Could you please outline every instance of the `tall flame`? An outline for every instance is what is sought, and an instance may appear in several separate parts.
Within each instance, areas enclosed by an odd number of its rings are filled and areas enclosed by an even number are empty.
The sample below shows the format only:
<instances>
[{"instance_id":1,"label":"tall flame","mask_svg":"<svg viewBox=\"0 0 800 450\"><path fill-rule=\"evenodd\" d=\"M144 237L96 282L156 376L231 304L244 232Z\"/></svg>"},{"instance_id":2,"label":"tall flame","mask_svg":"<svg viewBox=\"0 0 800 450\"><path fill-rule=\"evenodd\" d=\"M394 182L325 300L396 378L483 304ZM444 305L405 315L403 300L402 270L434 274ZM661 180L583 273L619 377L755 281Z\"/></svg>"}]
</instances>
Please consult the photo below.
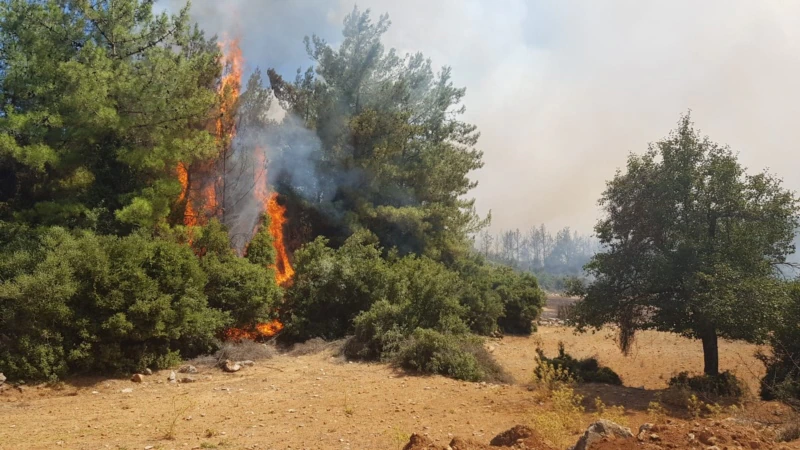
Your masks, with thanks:
<instances>
[{"instance_id":1,"label":"tall flame","mask_svg":"<svg viewBox=\"0 0 800 450\"><path fill-rule=\"evenodd\" d=\"M234 39L230 41L218 43L224 55L224 67L225 71L220 81L218 90L221 100L219 115L216 121L215 133L218 141L226 145L225 139L231 140L236 134L234 111L240 94L243 60L242 52L240 48L238 39Z\"/></svg>"},{"instance_id":2,"label":"tall flame","mask_svg":"<svg viewBox=\"0 0 800 450\"><path fill-rule=\"evenodd\" d=\"M286 220L285 216L286 208L277 202L278 193L272 193L269 198L267 204L267 209L270 219L269 231L273 239L273 243L276 251L276 263L275 267L276 275L276 281L281 285L285 285L289 283L294 275L294 270L289 261L284 242L283 229Z\"/></svg>"},{"instance_id":3,"label":"tall flame","mask_svg":"<svg viewBox=\"0 0 800 450\"><path fill-rule=\"evenodd\" d=\"M220 100L219 115L215 122L215 134L218 145L223 151L220 155L224 157L224 149L229 149L232 141L236 135L236 127L235 114L240 93L243 62L243 58L238 39L219 44L224 56L224 74L221 79L218 89ZM283 237L283 228L286 222L285 214L286 208L277 203L277 193L270 194L266 180L266 150L258 146L253 153L255 157L253 195L263 206L270 218L269 232L273 238L273 242L276 252L275 276L278 284L286 286L294 276L294 270L290 264ZM249 328L231 328L225 331L224 336L227 340L261 339L273 336L283 328L283 324L277 320L267 323L261 323ZM218 211L215 183L209 183L202 189L201 193L206 211ZM186 214L195 213L191 202L187 201ZM186 179L188 184L188 174L183 166L184 176L179 171L179 179ZM181 196L181 200L186 197L185 191ZM181 181L183 187L185 181Z\"/></svg>"},{"instance_id":4,"label":"tall flame","mask_svg":"<svg viewBox=\"0 0 800 450\"><path fill-rule=\"evenodd\" d=\"M190 228L199 225L205 225L208 219L219 214L220 210L217 193L223 182L218 175L217 159L209 161L193 164L191 168L192 176L190 180L190 167L184 162L179 162L176 169L178 179L182 188L177 203L185 202L183 224ZM220 155L223 156L235 134L235 118L233 113L240 94L243 57L237 40L233 40L227 43L221 43L220 47L224 53L223 62L223 74L218 87L218 93L220 100L220 108L219 115L215 122L215 134L217 143L220 148Z\"/></svg>"}]
</instances>

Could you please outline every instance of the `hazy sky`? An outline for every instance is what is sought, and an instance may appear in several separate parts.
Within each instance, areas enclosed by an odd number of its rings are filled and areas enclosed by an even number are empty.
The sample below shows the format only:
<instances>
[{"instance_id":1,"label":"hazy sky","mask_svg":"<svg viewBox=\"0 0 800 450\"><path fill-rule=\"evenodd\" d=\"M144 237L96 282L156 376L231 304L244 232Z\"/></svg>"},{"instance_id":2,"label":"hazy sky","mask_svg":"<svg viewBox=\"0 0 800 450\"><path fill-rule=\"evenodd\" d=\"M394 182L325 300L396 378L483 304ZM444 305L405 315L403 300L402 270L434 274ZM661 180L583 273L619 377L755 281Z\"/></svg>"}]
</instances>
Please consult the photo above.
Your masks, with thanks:
<instances>
[{"instance_id":1,"label":"hazy sky","mask_svg":"<svg viewBox=\"0 0 800 450\"><path fill-rule=\"evenodd\" d=\"M691 109L697 126L715 141L729 145L753 172L769 167L792 189L800 190L800 33L800 2L756 0L642 1L563 0L361 0L357 5L376 14L389 13L392 25L383 42L403 52L421 51L438 66L451 65L455 84L466 87L467 120L478 125L482 135L479 146L484 152L485 167L472 175L480 184L474 192L480 213L492 210L494 229L523 228L543 222L552 227L569 226L588 233L599 215L596 202L605 185L630 152L639 153L673 129L681 113ZM335 45L339 40L343 17L353 9L353 0L193 0L193 18L211 34L240 35L248 69L273 67L292 78L297 67L309 65L301 38L316 33ZM184 2L177 0L160 0L169 8Z\"/></svg>"}]
</instances>

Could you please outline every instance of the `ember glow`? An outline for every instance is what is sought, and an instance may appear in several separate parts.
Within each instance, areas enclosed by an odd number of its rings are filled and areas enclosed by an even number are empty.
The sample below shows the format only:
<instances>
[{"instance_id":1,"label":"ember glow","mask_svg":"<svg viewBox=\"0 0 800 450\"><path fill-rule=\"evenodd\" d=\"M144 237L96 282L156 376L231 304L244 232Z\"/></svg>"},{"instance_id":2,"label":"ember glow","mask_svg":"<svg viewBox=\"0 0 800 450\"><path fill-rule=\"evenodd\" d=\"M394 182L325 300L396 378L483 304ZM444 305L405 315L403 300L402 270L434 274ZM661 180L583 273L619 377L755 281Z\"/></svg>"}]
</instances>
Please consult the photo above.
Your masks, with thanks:
<instances>
[{"instance_id":1,"label":"ember glow","mask_svg":"<svg viewBox=\"0 0 800 450\"><path fill-rule=\"evenodd\" d=\"M224 336L225 340L233 341L252 340L263 340L272 337L284 328L283 324L277 320L271 322L258 324L251 328L230 328L224 332Z\"/></svg>"}]
</instances>

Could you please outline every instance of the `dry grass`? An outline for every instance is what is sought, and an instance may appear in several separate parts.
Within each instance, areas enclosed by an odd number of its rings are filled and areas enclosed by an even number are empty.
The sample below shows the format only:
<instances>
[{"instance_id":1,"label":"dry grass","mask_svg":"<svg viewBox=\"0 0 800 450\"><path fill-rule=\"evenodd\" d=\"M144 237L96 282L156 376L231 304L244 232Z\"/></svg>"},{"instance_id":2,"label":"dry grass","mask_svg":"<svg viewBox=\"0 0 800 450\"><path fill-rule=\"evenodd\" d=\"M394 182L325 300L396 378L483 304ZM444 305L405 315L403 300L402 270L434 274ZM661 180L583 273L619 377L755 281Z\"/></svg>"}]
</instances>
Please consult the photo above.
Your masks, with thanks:
<instances>
[{"instance_id":1,"label":"dry grass","mask_svg":"<svg viewBox=\"0 0 800 450\"><path fill-rule=\"evenodd\" d=\"M530 422L532 426L542 438L556 448L565 448L575 442L575 436L582 432L588 422L585 416L585 410L582 404L584 398L575 392L571 387L564 385L551 392L550 403L546 409L538 409L533 412Z\"/></svg>"},{"instance_id":2,"label":"dry grass","mask_svg":"<svg viewBox=\"0 0 800 450\"><path fill-rule=\"evenodd\" d=\"M269 345L248 340L245 340L237 343L231 342L224 343L218 352L214 356L218 364L226 360L237 361L242 361L247 360L256 361L270 359L277 353L274 347Z\"/></svg>"},{"instance_id":3,"label":"dry grass","mask_svg":"<svg viewBox=\"0 0 800 450\"><path fill-rule=\"evenodd\" d=\"M341 353L341 350L346 340L340 340L329 342L319 338L314 338L305 342L292 345L288 352L289 355L294 356L300 356L318 354L326 351L330 351L333 353Z\"/></svg>"}]
</instances>

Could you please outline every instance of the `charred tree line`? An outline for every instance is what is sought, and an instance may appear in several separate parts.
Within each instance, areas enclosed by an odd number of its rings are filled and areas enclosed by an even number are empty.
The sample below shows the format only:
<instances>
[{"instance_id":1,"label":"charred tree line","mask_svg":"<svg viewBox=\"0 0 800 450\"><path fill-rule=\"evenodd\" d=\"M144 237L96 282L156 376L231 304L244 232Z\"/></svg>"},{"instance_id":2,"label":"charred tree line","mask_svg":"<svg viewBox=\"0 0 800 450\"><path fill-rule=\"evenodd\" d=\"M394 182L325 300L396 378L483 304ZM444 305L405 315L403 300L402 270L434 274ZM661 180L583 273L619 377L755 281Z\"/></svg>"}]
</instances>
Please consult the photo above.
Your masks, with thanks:
<instances>
[{"instance_id":1,"label":"charred tree line","mask_svg":"<svg viewBox=\"0 0 800 450\"><path fill-rule=\"evenodd\" d=\"M559 276L572 275L580 275L583 271L583 267L600 248L599 241L589 235L583 235L567 227L553 233L543 225L531 227L527 232L516 229L502 231L495 235L488 230L484 230L477 236L476 246L481 255L492 261L535 273Z\"/></svg>"}]
</instances>

